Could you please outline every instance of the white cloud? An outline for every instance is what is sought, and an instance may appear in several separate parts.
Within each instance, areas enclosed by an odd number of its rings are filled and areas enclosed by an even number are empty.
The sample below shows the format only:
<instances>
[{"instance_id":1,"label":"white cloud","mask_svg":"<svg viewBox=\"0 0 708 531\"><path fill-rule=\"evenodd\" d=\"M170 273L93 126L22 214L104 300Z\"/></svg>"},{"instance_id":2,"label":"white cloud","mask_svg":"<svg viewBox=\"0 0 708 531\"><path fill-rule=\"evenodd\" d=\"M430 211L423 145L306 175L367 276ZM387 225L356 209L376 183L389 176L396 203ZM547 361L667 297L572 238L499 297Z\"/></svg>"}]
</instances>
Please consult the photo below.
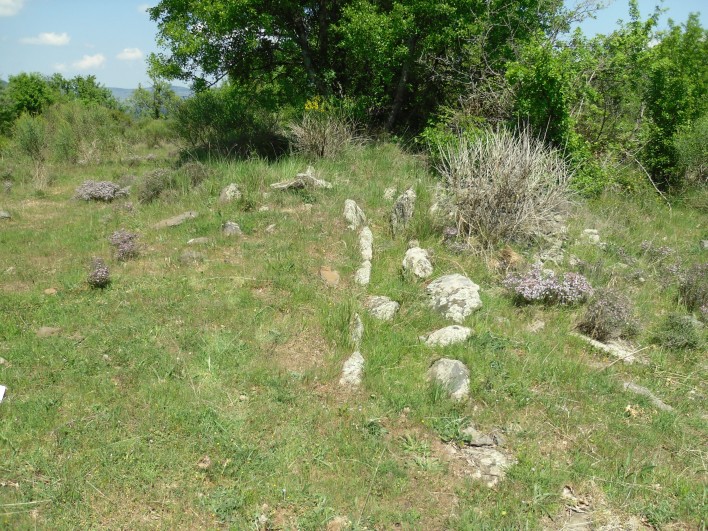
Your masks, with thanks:
<instances>
[{"instance_id":1,"label":"white cloud","mask_svg":"<svg viewBox=\"0 0 708 531\"><path fill-rule=\"evenodd\" d=\"M132 61L139 60L143 58L143 54L139 48L125 48L117 55L117 59L124 61Z\"/></svg>"},{"instance_id":2,"label":"white cloud","mask_svg":"<svg viewBox=\"0 0 708 531\"><path fill-rule=\"evenodd\" d=\"M57 63L53 65L54 70L58 71L59 72L66 72L68 69L66 64L64 63Z\"/></svg>"},{"instance_id":3,"label":"white cloud","mask_svg":"<svg viewBox=\"0 0 708 531\"><path fill-rule=\"evenodd\" d=\"M13 16L17 14L22 8L25 0L0 0L0 16Z\"/></svg>"},{"instance_id":4,"label":"white cloud","mask_svg":"<svg viewBox=\"0 0 708 531\"><path fill-rule=\"evenodd\" d=\"M44 32L35 37L29 37L21 39L21 42L25 44L60 46L67 45L70 41L70 36L66 33Z\"/></svg>"},{"instance_id":5,"label":"white cloud","mask_svg":"<svg viewBox=\"0 0 708 531\"><path fill-rule=\"evenodd\" d=\"M138 12L145 13L149 8L153 7L153 6L147 3L144 3L137 6L137 8ZM2 0L0 0L1 3Z\"/></svg>"},{"instance_id":6,"label":"white cloud","mask_svg":"<svg viewBox=\"0 0 708 531\"><path fill-rule=\"evenodd\" d=\"M105 62L106 59L105 56L99 53L94 55L84 55L81 60L72 63L72 67L78 70L87 70L101 67Z\"/></svg>"}]
</instances>

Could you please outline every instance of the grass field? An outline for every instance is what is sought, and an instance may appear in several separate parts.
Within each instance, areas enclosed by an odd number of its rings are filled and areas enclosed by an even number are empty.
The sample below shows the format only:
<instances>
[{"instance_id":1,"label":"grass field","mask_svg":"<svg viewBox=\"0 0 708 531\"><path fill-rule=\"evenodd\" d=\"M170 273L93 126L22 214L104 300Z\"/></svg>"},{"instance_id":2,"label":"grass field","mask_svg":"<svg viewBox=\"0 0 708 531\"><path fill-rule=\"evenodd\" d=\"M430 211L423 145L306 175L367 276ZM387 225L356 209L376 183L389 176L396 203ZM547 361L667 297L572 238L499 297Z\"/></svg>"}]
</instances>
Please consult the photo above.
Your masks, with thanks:
<instances>
[{"instance_id":1,"label":"grass field","mask_svg":"<svg viewBox=\"0 0 708 531\"><path fill-rule=\"evenodd\" d=\"M0 527L16 529L159 528L306 529L563 529L581 523L597 529L704 529L708 519L705 331L698 349L673 351L651 341L668 312L688 313L677 297L678 269L707 260L699 240L708 238L705 194L675 203L671 212L655 196L614 194L574 207L565 254L595 287L612 286L632 297L642 326L634 343L648 364L621 364L572 335L584 307L515 306L486 257L450 253L428 215L435 183L423 160L385 143L314 164L318 175L334 184L331 190L279 193L268 185L295 176L309 161L292 157L271 163L260 160L209 163L210 177L196 188L180 187L154 203L125 208L125 199L108 204L74 200L74 189L86 179L117 181L177 163L166 147L154 158L129 167L118 162L51 169L54 183L42 190L20 181L0 201L13 219L0 221L0 381L8 390L0 409ZM434 252L434 274L463 273L480 285L483 307L464 322L475 331L467 343L429 349L417 337L450 323L428 309L424 283L401 275L401 260L412 237ZM446 449L469 421L482 431L500 433L516 462L493 489L470 477ZM352 281L360 260L356 233L347 229L342 213L345 198L355 199L367 215L375 238L371 284L365 289ZM462 360L471 371L470 400L455 403L426 381L427 367L440 356ZM367 363L359 391L347 391L338 384L343 361L354 351L348 328L355 312L361 314L365 328L361 351ZM407 233L394 239L387 224L392 204L383 197L385 187L418 191L417 211ZM114 259L108 238L119 227L140 234L141 256L122 263ZM373 320L362 307L367 294L387 295L402 304L392 323ZM105 289L91 289L85 281L92 256L105 257L113 282ZM649 388L674 410L661 412L648 398L623 390L627 380ZM191 209L200 215L175 228L153 229L156 222ZM230 182L238 183L244 197L227 205L218 201L220 190ZM341 284L329 288L317 274L324 264L341 272ZM580 235L586 227L599 230L605 249L586 243ZM227 219L239 223L243 236L223 237L219 228ZM203 261L183 263L185 249L203 253ZM642 241L671 249L657 258ZM49 337L38 337L37 330L44 326L62 329ZM210 242L198 247L187 246L188 239L205 236ZM535 249L515 249L531 262ZM533 322L544 322L542 330L530 331Z\"/></svg>"}]
</instances>

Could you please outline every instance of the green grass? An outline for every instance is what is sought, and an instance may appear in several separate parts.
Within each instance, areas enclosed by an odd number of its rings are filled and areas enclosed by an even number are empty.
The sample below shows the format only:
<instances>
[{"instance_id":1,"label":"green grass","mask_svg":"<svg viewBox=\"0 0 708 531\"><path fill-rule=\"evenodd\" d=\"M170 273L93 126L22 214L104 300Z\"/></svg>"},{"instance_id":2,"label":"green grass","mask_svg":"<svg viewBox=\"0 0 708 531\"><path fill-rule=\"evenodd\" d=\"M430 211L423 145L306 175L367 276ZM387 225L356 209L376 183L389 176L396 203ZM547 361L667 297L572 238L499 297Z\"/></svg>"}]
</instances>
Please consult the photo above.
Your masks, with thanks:
<instances>
[{"instance_id":1,"label":"green grass","mask_svg":"<svg viewBox=\"0 0 708 531\"><path fill-rule=\"evenodd\" d=\"M162 148L157 162L128 167L112 161L96 167L61 167L52 185L38 194L29 182L17 184L10 195L0 196L0 206L14 218L0 227L0 354L10 365L0 365L0 381L9 391L0 408L0 528L257 528L259 515L266 514L273 529L322 529L336 515L348 516L355 529L532 529L556 526L564 518L562 490L566 484L591 502L597 523L635 516L649 525L693 529L705 526L706 363L702 351L671 351L649 343L667 313L687 313L677 301L678 279L667 266L706 260L697 245L708 233L704 212L686 200L669 211L651 196L609 196L577 207L569 227L568 255L576 255L594 286L614 285L631 296L643 326L637 342L650 362L648 366L613 364L571 334L583 308L515 306L501 288L501 278L478 256L449 254L427 215L434 183L422 160L383 144L314 164L321 176L335 184L334 189L295 194L271 191L268 184L290 178L308 164L306 160L211 162L212 177L193 190L183 186L166 198L128 212L118 206L73 201L73 191L84 179L114 179L174 165ZM476 333L467 343L439 350L422 346L417 336L449 324L427 309L423 283L404 279L399 269L409 238L434 251L435 275L462 272L480 284L484 307L465 321ZM518 462L494 490L460 475L441 449L443 440L455 440L469 420L483 431L501 430ZM345 198L354 198L365 211L375 237L372 282L366 290L351 280L359 262L356 234L347 230L341 215ZM442 355L462 360L471 370L471 400L455 404L425 381L426 368ZM337 386L342 363L352 352L348 327L353 312L361 313L366 329L361 350L367 362L362 389L350 395ZM409 233L392 240L388 228L390 205L382 196L387 186L415 186L420 199ZM125 263L113 260L107 237L120 227L140 233L141 257ZM402 303L398 316L388 324L371 319L361 308L367 294L387 295ZM91 256L106 257L114 280L105 290L90 290L85 281ZM651 389L676 411L660 412L645 398L623 392L621 382L630 379ZM210 236L202 265L183 265L179 258L190 238ZM674 248L670 263L658 263L640 249L644 239ZM200 216L174 229L153 230L156 221L192 209ZM239 184L245 197L227 205L217 202L220 189L231 181ZM337 288L327 288L316 274L323 264L338 269L343 279ZM604 251L581 242L580 232L595 227L609 246ZM245 234L239 238L221 237L220 226L226 220L238 221ZM34 332L41 326L62 327L60 336L39 339ZM546 323L541 333L529 333L526 326L538 318ZM212 461L206 470L197 465L204 455ZM529 258L536 249L518 249Z\"/></svg>"}]
</instances>

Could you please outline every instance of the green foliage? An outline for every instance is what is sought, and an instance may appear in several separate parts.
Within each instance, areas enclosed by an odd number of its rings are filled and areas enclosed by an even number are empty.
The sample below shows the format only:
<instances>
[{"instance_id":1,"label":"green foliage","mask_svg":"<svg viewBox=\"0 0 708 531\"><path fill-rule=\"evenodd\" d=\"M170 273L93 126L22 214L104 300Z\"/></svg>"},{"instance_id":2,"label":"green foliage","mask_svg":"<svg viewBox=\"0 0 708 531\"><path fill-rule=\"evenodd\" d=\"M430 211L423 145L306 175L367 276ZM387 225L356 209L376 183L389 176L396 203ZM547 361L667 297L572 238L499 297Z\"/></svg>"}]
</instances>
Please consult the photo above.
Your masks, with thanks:
<instances>
[{"instance_id":1,"label":"green foliage","mask_svg":"<svg viewBox=\"0 0 708 531\"><path fill-rule=\"evenodd\" d=\"M97 82L95 76L91 75L85 77L79 76L69 79L65 79L62 75L57 73L50 77L47 82L52 88L58 92L61 100L75 101L79 101L96 105L116 110L119 108L119 104L109 89Z\"/></svg>"},{"instance_id":2,"label":"green foliage","mask_svg":"<svg viewBox=\"0 0 708 531\"><path fill-rule=\"evenodd\" d=\"M642 160L658 185L664 188L679 188L682 184L678 153L675 142L675 134L705 113L708 108L708 63L704 60L708 55L708 30L702 28L696 13L690 15L686 23L681 26L671 24L668 31L659 35L659 42L651 51L648 68L648 79L644 100L649 120L644 131L646 146L641 154Z\"/></svg>"},{"instance_id":3,"label":"green foliage","mask_svg":"<svg viewBox=\"0 0 708 531\"><path fill-rule=\"evenodd\" d=\"M674 138L674 145L677 155L677 162L680 169L686 182L691 183L704 184L708 184L708 114L704 114L690 125L677 132Z\"/></svg>"},{"instance_id":4,"label":"green foliage","mask_svg":"<svg viewBox=\"0 0 708 531\"><path fill-rule=\"evenodd\" d=\"M162 81L157 79L152 79L152 86L148 89L144 88L139 84L137 89L132 94L127 103L130 112L135 116L141 118L151 118L155 120L162 118L172 117L176 112L181 102L181 100L166 81Z\"/></svg>"},{"instance_id":5,"label":"green foliage","mask_svg":"<svg viewBox=\"0 0 708 531\"><path fill-rule=\"evenodd\" d=\"M10 107L15 117L19 116L23 113L27 113L31 115L38 115L51 105L58 97L58 93L47 81L43 76L37 73L21 73L15 76L10 76L5 92Z\"/></svg>"},{"instance_id":6,"label":"green foliage","mask_svg":"<svg viewBox=\"0 0 708 531\"><path fill-rule=\"evenodd\" d=\"M696 322L692 316L672 313L666 316L656 331L653 338L654 342L667 349L672 350L692 350L697 348L701 342L701 338L697 328L702 326L700 322Z\"/></svg>"},{"instance_id":7,"label":"green foliage","mask_svg":"<svg viewBox=\"0 0 708 531\"><path fill-rule=\"evenodd\" d=\"M35 162L44 162L47 156L48 140L46 121L43 117L26 114L22 114L15 122L13 130L13 142L15 150L19 155L27 157Z\"/></svg>"},{"instance_id":8,"label":"green foliage","mask_svg":"<svg viewBox=\"0 0 708 531\"><path fill-rule=\"evenodd\" d=\"M176 182L175 175L170 170L159 168L146 174L137 185L137 196L139 201L144 204L152 203L158 199L162 194L168 190L174 189Z\"/></svg>"}]
</instances>

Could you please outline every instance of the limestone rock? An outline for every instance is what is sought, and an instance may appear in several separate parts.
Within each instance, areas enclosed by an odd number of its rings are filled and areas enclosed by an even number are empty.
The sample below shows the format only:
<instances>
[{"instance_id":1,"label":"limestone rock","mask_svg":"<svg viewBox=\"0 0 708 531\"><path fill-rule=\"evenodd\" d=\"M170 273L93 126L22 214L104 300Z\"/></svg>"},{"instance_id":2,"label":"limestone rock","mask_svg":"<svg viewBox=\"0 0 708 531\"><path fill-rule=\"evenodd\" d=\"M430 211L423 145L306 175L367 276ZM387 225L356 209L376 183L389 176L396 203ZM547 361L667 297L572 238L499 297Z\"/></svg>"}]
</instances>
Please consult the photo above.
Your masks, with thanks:
<instances>
[{"instance_id":1,"label":"limestone rock","mask_svg":"<svg viewBox=\"0 0 708 531\"><path fill-rule=\"evenodd\" d=\"M332 184L324 180L319 179L314 176L314 169L309 165L305 172L297 174L294 180L287 181L271 184L271 188L278 190L291 190L308 188L309 189L314 189L323 188L327 189L332 188Z\"/></svg>"},{"instance_id":2,"label":"limestone rock","mask_svg":"<svg viewBox=\"0 0 708 531\"><path fill-rule=\"evenodd\" d=\"M237 184L235 183L231 183L223 188L220 194L219 199L220 203L227 203L231 202L235 200L239 200L242 196L242 194Z\"/></svg>"},{"instance_id":3,"label":"limestone rock","mask_svg":"<svg viewBox=\"0 0 708 531\"><path fill-rule=\"evenodd\" d=\"M365 302L365 306L368 311L374 318L385 321L391 321L401 306L399 303L390 299L390 298L383 296L369 296Z\"/></svg>"},{"instance_id":4,"label":"limestone rock","mask_svg":"<svg viewBox=\"0 0 708 531\"><path fill-rule=\"evenodd\" d=\"M383 197L386 201L390 201L394 200L397 191L395 187L389 187L384 190Z\"/></svg>"},{"instance_id":5,"label":"limestone rock","mask_svg":"<svg viewBox=\"0 0 708 531\"><path fill-rule=\"evenodd\" d=\"M198 217L198 213L194 211L188 211L181 214L161 221L154 225L154 229L159 229L178 226L182 224L187 220L194 219Z\"/></svg>"},{"instance_id":6,"label":"limestone rock","mask_svg":"<svg viewBox=\"0 0 708 531\"><path fill-rule=\"evenodd\" d=\"M442 346L446 346L462 342L468 339L472 334L472 329L458 325L452 325L447 327L440 329L420 338L428 347Z\"/></svg>"},{"instance_id":7,"label":"limestone rock","mask_svg":"<svg viewBox=\"0 0 708 531\"><path fill-rule=\"evenodd\" d=\"M372 260L373 256L373 236L372 232L369 227L363 227L359 234L359 247L362 259L363 260Z\"/></svg>"},{"instance_id":8,"label":"limestone rock","mask_svg":"<svg viewBox=\"0 0 708 531\"><path fill-rule=\"evenodd\" d=\"M7 211L3 210L0 210L0 220L11 220L12 218L11 214Z\"/></svg>"},{"instance_id":9,"label":"limestone rock","mask_svg":"<svg viewBox=\"0 0 708 531\"><path fill-rule=\"evenodd\" d=\"M657 409L664 411L673 411L673 408L664 402L647 388L639 385L632 382L624 382L622 387L626 390L634 393L640 395L647 397Z\"/></svg>"},{"instance_id":10,"label":"limestone rock","mask_svg":"<svg viewBox=\"0 0 708 531\"><path fill-rule=\"evenodd\" d=\"M357 349L360 347L363 338L364 330L364 326L361 318L358 313L354 315L352 321L350 334L351 342L355 345Z\"/></svg>"},{"instance_id":11,"label":"limestone rock","mask_svg":"<svg viewBox=\"0 0 708 531\"><path fill-rule=\"evenodd\" d=\"M647 364L647 361L642 358L635 356L636 352L631 346L619 340L610 340L605 343L598 341L579 333L572 333L572 335L586 342L595 348L602 351L611 356L617 358L617 360L627 364L639 363L642 364Z\"/></svg>"},{"instance_id":12,"label":"limestone rock","mask_svg":"<svg viewBox=\"0 0 708 531\"><path fill-rule=\"evenodd\" d=\"M453 444L447 444L445 448L451 457L463 463L462 473L467 476L481 481L491 488L495 486L505 478L507 470L517 462L512 456L497 448L485 446L480 447L474 446L467 446L460 448Z\"/></svg>"},{"instance_id":13,"label":"limestone rock","mask_svg":"<svg viewBox=\"0 0 708 531\"><path fill-rule=\"evenodd\" d=\"M399 196L394 204L391 216L391 226L393 234L396 235L406 228L410 222L414 214L415 204L417 197L415 191L411 188L410 188Z\"/></svg>"},{"instance_id":14,"label":"limestone rock","mask_svg":"<svg viewBox=\"0 0 708 531\"><path fill-rule=\"evenodd\" d=\"M596 229L585 229L582 234L583 239L588 242L594 245L600 245L601 241L599 233Z\"/></svg>"},{"instance_id":15,"label":"limestone rock","mask_svg":"<svg viewBox=\"0 0 708 531\"><path fill-rule=\"evenodd\" d=\"M430 261L429 256L427 251L419 247L415 247L408 249L402 262L403 270L411 273L417 277L423 279L429 277L433 272L433 267Z\"/></svg>"},{"instance_id":16,"label":"limestone rock","mask_svg":"<svg viewBox=\"0 0 708 531\"><path fill-rule=\"evenodd\" d=\"M479 286L466 277L460 274L450 274L439 278L430 283L426 290L430 297L430 304L432 308L439 312L446 318L458 323L462 321L473 312L481 307L482 303L479 294Z\"/></svg>"},{"instance_id":17,"label":"limestone rock","mask_svg":"<svg viewBox=\"0 0 708 531\"><path fill-rule=\"evenodd\" d=\"M242 232L239 225L232 221L226 221L222 226L222 234L225 236L238 236L242 234Z\"/></svg>"},{"instance_id":18,"label":"limestone rock","mask_svg":"<svg viewBox=\"0 0 708 531\"><path fill-rule=\"evenodd\" d=\"M340 385L347 387L357 387L361 384L364 366L364 359L360 352L356 351L346 360L343 366L342 375L339 381Z\"/></svg>"},{"instance_id":19,"label":"limestone rock","mask_svg":"<svg viewBox=\"0 0 708 531\"><path fill-rule=\"evenodd\" d=\"M188 240L187 244L190 245L204 245L209 243L210 239L206 237L196 237L198 238L193 238L189 240Z\"/></svg>"},{"instance_id":20,"label":"limestone rock","mask_svg":"<svg viewBox=\"0 0 708 531\"><path fill-rule=\"evenodd\" d=\"M366 217L364 213L354 200L346 199L345 201L343 217L348 224L348 228L351 230L355 230L366 223Z\"/></svg>"},{"instance_id":21,"label":"limestone rock","mask_svg":"<svg viewBox=\"0 0 708 531\"><path fill-rule=\"evenodd\" d=\"M371 261L365 260L357 270L355 273L354 279L357 284L364 286L368 285L370 283L371 271Z\"/></svg>"},{"instance_id":22,"label":"limestone rock","mask_svg":"<svg viewBox=\"0 0 708 531\"><path fill-rule=\"evenodd\" d=\"M701 240L700 245L701 249L704 250L708 250L708 240ZM2 217L1 214L0 217Z\"/></svg>"},{"instance_id":23,"label":"limestone rock","mask_svg":"<svg viewBox=\"0 0 708 531\"><path fill-rule=\"evenodd\" d=\"M443 358L438 360L432 365L428 371L428 380L437 382L447 391L451 398L458 400L462 400L467 398L469 394L469 369L461 362L458 360Z\"/></svg>"},{"instance_id":24,"label":"limestone rock","mask_svg":"<svg viewBox=\"0 0 708 531\"><path fill-rule=\"evenodd\" d=\"M479 447L484 446L494 446L496 443L492 437L477 430L474 426L470 425L462 430L460 432L464 439L466 445Z\"/></svg>"}]
</instances>

